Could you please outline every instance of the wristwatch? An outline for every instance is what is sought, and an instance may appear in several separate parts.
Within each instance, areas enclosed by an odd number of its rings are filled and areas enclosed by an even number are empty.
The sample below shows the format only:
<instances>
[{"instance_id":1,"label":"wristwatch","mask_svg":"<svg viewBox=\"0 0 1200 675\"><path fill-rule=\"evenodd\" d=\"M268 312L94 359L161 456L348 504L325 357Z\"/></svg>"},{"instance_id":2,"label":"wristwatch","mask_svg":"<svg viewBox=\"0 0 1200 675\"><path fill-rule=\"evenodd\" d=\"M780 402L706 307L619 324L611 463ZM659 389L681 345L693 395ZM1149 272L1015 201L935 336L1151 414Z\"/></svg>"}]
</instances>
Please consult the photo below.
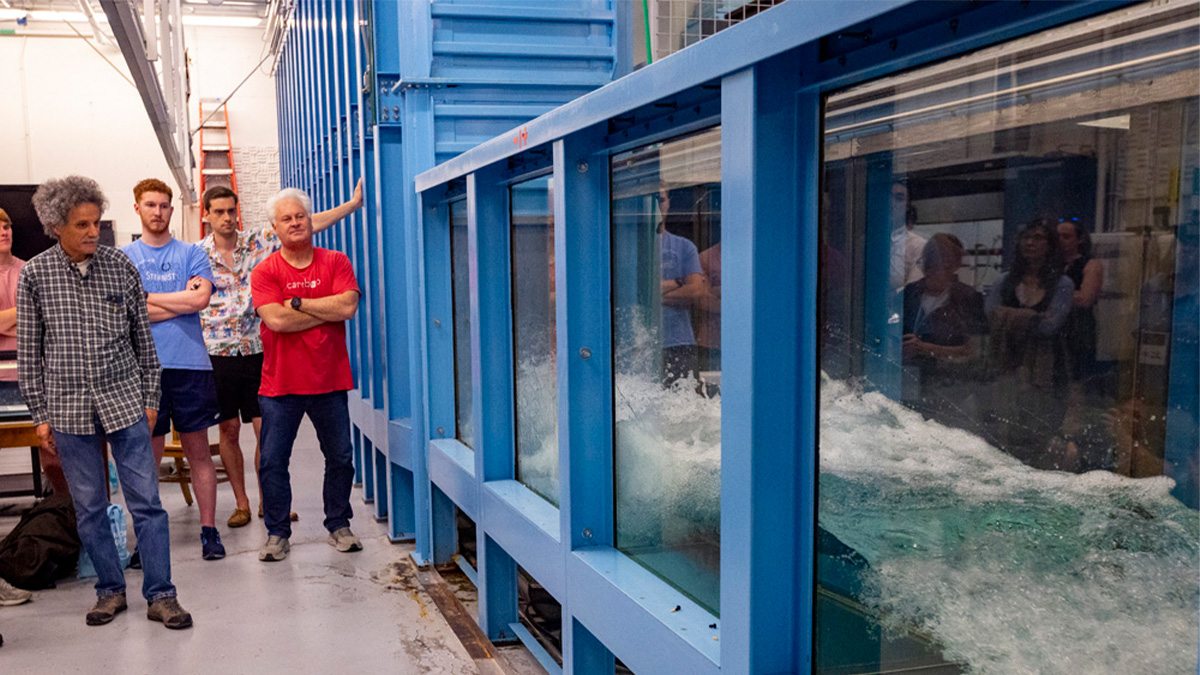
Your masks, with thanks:
<instances>
[{"instance_id":1,"label":"wristwatch","mask_svg":"<svg viewBox=\"0 0 1200 675\"><path fill-rule=\"evenodd\" d=\"M299 311L301 307L301 298L298 296L296 296L291 299L290 304L292 309Z\"/></svg>"}]
</instances>

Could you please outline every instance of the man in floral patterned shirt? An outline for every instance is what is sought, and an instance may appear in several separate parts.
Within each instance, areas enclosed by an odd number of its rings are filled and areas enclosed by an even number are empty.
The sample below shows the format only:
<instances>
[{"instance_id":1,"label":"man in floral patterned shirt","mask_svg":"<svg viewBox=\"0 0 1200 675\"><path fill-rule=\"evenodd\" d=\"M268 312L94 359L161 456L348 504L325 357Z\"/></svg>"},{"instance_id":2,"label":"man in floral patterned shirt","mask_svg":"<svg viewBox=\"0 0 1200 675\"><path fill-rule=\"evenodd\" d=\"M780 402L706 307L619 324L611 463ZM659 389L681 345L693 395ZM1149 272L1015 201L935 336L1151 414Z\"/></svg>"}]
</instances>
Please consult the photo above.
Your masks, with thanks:
<instances>
[{"instance_id":1,"label":"man in floral patterned shirt","mask_svg":"<svg viewBox=\"0 0 1200 675\"><path fill-rule=\"evenodd\" d=\"M199 244L209 257L214 277L214 286L209 306L200 313L205 343L211 360L216 384L219 413L220 455L235 496L236 506L227 523L229 527L242 527L250 522L249 501L245 486L243 457L239 441L241 422L252 423L256 439L255 466L257 475L259 460L258 438L261 430L261 414L258 401L263 361L260 321L252 306L250 280L253 268L281 247L280 242L273 228L238 229L237 195L227 187L219 186L207 190L202 198L203 216L211 231ZM350 200L334 208L312 215L314 232L324 230L361 207L363 198L361 179ZM261 482L258 516L262 516Z\"/></svg>"}]
</instances>

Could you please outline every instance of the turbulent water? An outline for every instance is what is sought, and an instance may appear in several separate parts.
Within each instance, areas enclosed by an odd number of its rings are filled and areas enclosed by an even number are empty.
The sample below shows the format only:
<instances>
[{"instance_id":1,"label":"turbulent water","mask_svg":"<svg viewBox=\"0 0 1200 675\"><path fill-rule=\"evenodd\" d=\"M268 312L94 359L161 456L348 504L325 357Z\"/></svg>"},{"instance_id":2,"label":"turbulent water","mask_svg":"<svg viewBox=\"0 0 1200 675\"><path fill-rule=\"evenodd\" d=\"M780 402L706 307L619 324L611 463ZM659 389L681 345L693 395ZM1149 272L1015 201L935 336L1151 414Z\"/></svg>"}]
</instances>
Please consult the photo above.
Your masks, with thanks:
<instances>
[{"instance_id":1,"label":"turbulent water","mask_svg":"<svg viewBox=\"0 0 1200 675\"><path fill-rule=\"evenodd\" d=\"M932 636L949 660L966 664L972 671L993 673L1196 673L1200 600L1200 516L1169 495L1173 482L1167 478L1132 479L1101 471L1080 475L1032 469L967 433L931 422L878 393L865 394L844 383L825 379L821 394L820 524L868 560L861 602L878 612L886 629L918 629Z\"/></svg>"}]
</instances>

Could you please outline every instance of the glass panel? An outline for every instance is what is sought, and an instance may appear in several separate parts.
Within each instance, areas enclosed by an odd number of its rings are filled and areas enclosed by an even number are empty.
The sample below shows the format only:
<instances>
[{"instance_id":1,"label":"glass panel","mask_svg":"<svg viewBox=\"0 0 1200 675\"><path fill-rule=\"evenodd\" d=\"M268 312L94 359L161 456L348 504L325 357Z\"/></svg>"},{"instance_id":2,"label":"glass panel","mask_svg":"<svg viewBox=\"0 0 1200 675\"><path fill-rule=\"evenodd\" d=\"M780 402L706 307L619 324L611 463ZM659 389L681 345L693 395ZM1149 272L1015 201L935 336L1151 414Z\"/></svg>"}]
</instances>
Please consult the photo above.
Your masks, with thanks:
<instances>
[{"instance_id":1,"label":"glass panel","mask_svg":"<svg viewBox=\"0 0 1200 675\"><path fill-rule=\"evenodd\" d=\"M468 225L467 204L465 198L450 203L452 296L454 317L455 394L456 437L469 447L474 448L475 442L473 423L473 397L471 361L472 344L470 302Z\"/></svg>"},{"instance_id":2,"label":"glass panel","mask_svg":"<svg viewBox=\"0 0 1200 675\"><path fill-rule=\"evenodd\" d=\"M554 229L552 176L543 176L511 186L510 223L513 288L516 412L516 478L554 504L558 505L559 477L558 471Z\"/></svg>"},{"instance_id":3,"label":"glass panel","mask_svg":"<svg viewBox=\"0 0 1200 675\"><path fill-rule=\"evenodd\" d=\"M841 673L935 669L939 672L1197 672L1200 522L1197 512L1197 202L1200 123L1197 3L1152 2L838 93L826 100L821 268L821 355L817 593L817 670Z\"/></svg>"},{"instance_id":4,"label":"glass panel","mask_svg":"<svg viewBox=\"0 0 1200 675\"><path fill-rule=\"evenodd\" d=\"M720 129L714 129L637 149L612 157L613 297L616 496L616 539L620 549L713 612L719 610L720 367Z\"/></svg>"}]
</instances>

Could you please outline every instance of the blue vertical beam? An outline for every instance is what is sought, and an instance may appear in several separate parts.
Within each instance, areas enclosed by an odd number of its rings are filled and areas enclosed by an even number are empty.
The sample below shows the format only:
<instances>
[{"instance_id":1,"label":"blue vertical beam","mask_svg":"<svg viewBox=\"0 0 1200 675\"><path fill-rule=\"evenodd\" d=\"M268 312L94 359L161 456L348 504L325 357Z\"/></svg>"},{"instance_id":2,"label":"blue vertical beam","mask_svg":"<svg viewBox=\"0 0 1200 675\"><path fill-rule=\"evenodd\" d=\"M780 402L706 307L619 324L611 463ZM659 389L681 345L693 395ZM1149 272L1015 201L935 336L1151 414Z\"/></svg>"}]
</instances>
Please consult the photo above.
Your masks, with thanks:
<instances>
[{"instance_id":1,"label":"blue vertical beam","mask_svg":"<svg viewBox=\"0 0 1200 675\"><path fill-rule=\"evenodd\" d=\"M561 539L571 550L591 546L613 546L614 535L613 449L610 224L609 169L601 132L582 132L554 143L554 206L556 299L559 472L561 477Z\"/></svg>"},{"instance_id":2,"label":"blue vertical beam","mask_svg":"<svg viewBox=\"0 0 1200 675\"><path fill-rule=\"evenodd\" d=\"M316 78L314 52L312 44L314 31L313 22L313 6L311 1L306 0L300 5L303 15L301 36L303 47L302 57L303 65L299 106L302 111L302 132L303 136L302 147L300 188L316 198L313 166L313 159L315 152L314 134L316 113L318 109L315 88Z\"/></svg>"},{"instance_id":3,"label":"blue vertical beam","mask_svg":"<svg viewBox=\"0 0 1200 675\"><path fill-rule=\"evenodd\" d=\"M509 241L509 191L497 167L493 166L467 176L468 245L472 351L472 386L474 423L476 432L475 473L478 481L513 479L515 469L513 435L512 328ZM513 639L510 624L518 621L516 563L488 534L482 517L477 520L479 580L479 624L491 640Z\"/></svg>"},{"instance_id":4,"label":"blue vertical beam","mask_svg":"<svg viewBox=\"0 0 1200 675\"><path fill-rule=\"evenodd\" d=\"M425 403L422 424L426 434L433 438L453 437L455 428L454 368L454 327L452 299L449 205L430 194L422 195L419 225L421 234L420 247L422 270L419 296L424 301L418 309L425 321L418 326L424 329L420 343L414 342L414 349L427 365L413 370L414 388L428 385L427 394L417 399ZM430 483L427 471L427 448L421 448L413 453L413 462L417 510L415 559L420 563L448 563L456 548L455 506L444 494Z\"/></svg>"},{"instance_id":5,"label":"blue vertical beam","mask_svg":"<svg viewBox=\"0 0 1200 675\"><path fill-rule=\"evenodd\" d=\"M467 176L469 264L472 356L472 400L476 402L472 410L476 441L475 464L477 478L482 481L513 479L515 470L513 435L512 327L509 240L509 189L501 180L497 166L492 166Z\"/></svg>"},{"instance_id":6,"label":"blue vertical beam","mask_svg":"<svg viewBox=\"0 0 1200 675\"><path fill-rule=\"evenodd\" d=\"M813 183L800 185L799 161L819 161L819 138L807 137L802 153L797 138L796 89L800 63L794 56L773 58L722 79L722 269L730 271L722 278L722 449L721 504L721 669L730 672L787 672L795 669L801 645L811 642L811 607L799 607L796 571L801 566L799 540L813 539L813 513L805 508L807 519L797 528L798 483L812 475L798 479L800 466L797 450L801 418L811 422L813 411L802 409L801 402L813 400L800 390L815 387L815 381L799 382L799 344L811 350L812 334L800 335L800 239L796 229L816 228L816 219L800 220L800 199L816 204L815 173L805 170L803 178Z\"/></svg>"},{"instance_id":7,"label":"blue vertical beam","mask_svg":"<svg viewBox=\"0 0 1200 675\"><path fill-rule=\"evenodd\" d=\"M553 144L554 178L555 268L557 342L556 347L559 429L558 433L560 484L560 536L564 556L585 547L611 547L614 542L614 500L612 424L612 373L610 193L608 157L602 144L602 131L582 131ZM566 673L613 673L613 655L574 618L569 587L563 605L563 652Z\"/></svg>"},{"instance_id":8,"label":"blue vertical beam","mask_svg":"<svg viewBox=\"0 0 1200 675\"><path fill-rule=\"evenodd\" d=\"M402 185L403 221L403 249L398 257L403 261L403 268L398 270L397 281L410 291L406 297L389 297L386 310L396 332L389 336L388 350L393 383L388 394L396 399L392 418L400 417L408 421L408 438L405 447L397 447L397 451L406 454L412 473L414 499L413 514L417 544L414 554L415 559L429 561L432 555L431 532L430 487L426 468L427 440L432 436L426 422L425 399L424 357L422 343L426 319L422 310L422 244L421 205L412 187L415 175L434 163L435 141L432 97L428 88L404 88L399 92L405 138L402 170L396 174ZM399 42L397 48L400 82L429 77L432 51L432 21L429 3L398 3L396 21Z\"/></svg>"}]
</instances>

